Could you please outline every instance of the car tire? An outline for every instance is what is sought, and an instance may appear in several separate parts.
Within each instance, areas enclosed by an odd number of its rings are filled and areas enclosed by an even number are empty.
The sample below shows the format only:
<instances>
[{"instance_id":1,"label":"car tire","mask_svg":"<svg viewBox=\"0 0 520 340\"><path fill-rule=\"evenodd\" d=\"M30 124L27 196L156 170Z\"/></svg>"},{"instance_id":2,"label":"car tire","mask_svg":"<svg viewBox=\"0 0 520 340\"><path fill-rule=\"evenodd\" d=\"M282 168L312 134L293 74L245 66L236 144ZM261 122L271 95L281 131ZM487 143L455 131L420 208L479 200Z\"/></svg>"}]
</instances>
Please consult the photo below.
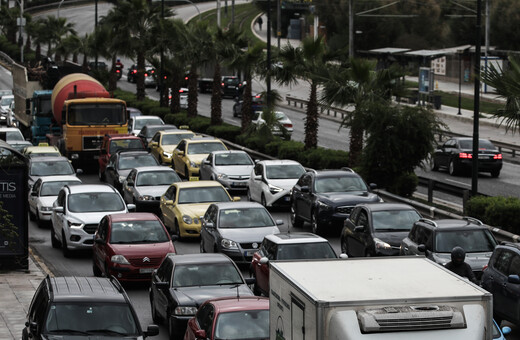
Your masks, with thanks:
<instances>
[{"instance_id":1,"label":"car tire","mask_svg":"<svg viewBox=\"0 0 520 340\"><path fill-rule=\"evenodd\" d=\"M315 216L315 214L313 211L311 214L311 229L312 233L313 233L317 235L321 235L321 229Z\"/></svg>"},{"instance_id":2,"label":"car tire","mask_svg":"<svg viewBox=\"0 0 520 340\"><path fill-rule=\"evenodd\" d=\"M255 283L253 285L253 291L254 295L259 296L263 295L262 294L262 293L257 284L255 280Z\"/></svg>"},{"instance_id":3,"label":"car tire","mask_svg":"<svg viewBox=\"0 0 520 340\"><path fill-rule=\"evenodd\" d=\"M303 224L303 220L297 216L295 209L292 205L290 209L290 219L291 223L294 228L302 228Z\"/></svg>"},{"instance_id":4,"label":"car tire","mask_svg":"<svg viewBox=\"0 0 520 340\"><path fill-rule=\"evenodd\" d=\"M185 179L189 181L190 175L189 176L189 171L187 166L185 166L184 175L185 175Z\"/></svg>"},{"instance_id":5,"label":"car tire","mask_svg":"<svg viewBox=\"0 0 520 340\"><path fill-rule=\"evenodd\" d=\"M346 239L342 238L341 239L341 253L348 255L350 258L351 256L348 251L348 244Z\"/></svg>"},{"instance_id":6,"label":"car tire","mask_svg":"<svg viewBox=\"0 0 520 340\"><path fill-rule=\"evenodd\" d=\"M174 231L175 235L177 235L179 241L181 239L181 235L180 228L179 224L177 220L175 220Z\"/></svg>"},{"instance_id":7,"label":"car tire","mask_svg":"<svg viewBox=\"0 0 520 340\"><path fill-rule=\"evenodd\" d=\"M167 320L169 339L172 340L182 340L182 338L180 334L176 333L176 331L172 324L171 319L172 319L169 313L168 314L168 320Z\"/></svg>"},{"instance_id":8,"label":"car tire","mask_svg":"<svg viewBox=\"0 0 520 340\"><path fill-rule=\"evenodd\" d=\"M455 164L454 160L450 160L448 167L448 173L452 176L454 176L458 174L458 169Z\"/></svg>"},{"instance_id":9,"label":"car tire","mask_svg":"<svg viewBox=\"0 0 520 340\"><path fill-rule=\"evenodd\" d=\"M35 216L35 221L36 223L39 228L43 228L43 222L39 217L39 212L37 209Z\"/></svg>"},{"instance_id":10,"label":"car tire","mask_svg":"<svg viewBox=\"0 0 520 340\"><path fill-rule=\"evenodd\" d=\"M98 177L100 182L104 182L105 180L104 171L103 173L100 169L98 172Z\"/></svg>"},{"instance_id":11,"label":"car tire","mask_svg":"<svg viewBox=\"0 0 520 340\"><path fill-rule=\"evenodd\" d=\"M36 218L35 214L31 212L30 208L29 210L29 217L30 221L34 221Z\"/></svg>"},{"instance_id":12,"label":"car tire","mask_svg":"<svg viewBox=\"0 0 520 340\"><path fill-rule=\"evenodd\" d=\"M261 205L265 207L266 209L267 207L267 205L265 196L262 192L261 199Z\"/></svg>"},{"instance_id":13,"label":"car tire","mask_svg":"<svg viewBox=\"0 0 520 340\"><path fill-rule=\"evenodd\" d=\"M500 173L500 170L493 170L490 172L491 176L491 177L495 178L499 177Z\"/></svg>"},{"instance_id":14,"label":"car tire","mask_svg":"<svg viewBox=\"0 0 520 340\"><path fill-rule=\"evenodd\" d=\"M59 247L60 249L61 244L58 239L57 239L54 231L54 227L52 225L51 227L51 242L52 248L58 249Z\"/></svg>"},{"instance_id":15,"label":"car tire","mask_svg":"<svg viewBox=\"0 0 520 340\"><path fill-rule=\"evenodd\" d=\"M206 252L204 248L204 243L203 245L202 237L201 239L199 248L200 253L204 253Z\"/></svg>"},{"instance_id":16,"label":"car tire","mask_svg":"<svg viewBox=\"0 0 520 340\"><path fill-rule=\"evenodd\" d=\"M431 164L431 170L433 171L437 171L439 170L439 166L434 157L432 157Z\"/></svg>"},{"instance_id":17,"label":"car tire","mask_svg":"<svg viewBox=\"0 0 520 340\"><path fill-rule=\"evenodd\" d=\"M61 247L62 245L62 251L65 258L69 258L71 255L71 251L68 247L66 238L64 232L62 232L62 242Z\"/></svg>"},{"instance_id":18,"label":"car tire","mask_svg":"<svg viewBox=\"0 0 520 340\"><path fill-rule=\"evenodd\" d=\"M154 301L153 295L151 295L150 298L150 303L151 309L152 319L155 324L162 324L163 322L162 318L158 315Z\"/></svg>"},{"instance_id":19,"label":"car tire","mask_svg":"<svg viewBox=\"0 0 520 340\"><path fill-rule=\"evenodd\" d=\"M253 201L251 195L250 189L248 187L246 195L247 196L247 200L251 202Z\"/></svg>"},{"instance_id":20,"label":"car tire","mask_svg":"<svg viewBox=\"0 0 520 340\"><path fill-rule=\"evenodd\" d=\"M93 261L93 265L92 267L93 271L93 275L96 277L102 277L102 273L98 266L96 265L95 261Z\"/></svg>"}]
</instances>

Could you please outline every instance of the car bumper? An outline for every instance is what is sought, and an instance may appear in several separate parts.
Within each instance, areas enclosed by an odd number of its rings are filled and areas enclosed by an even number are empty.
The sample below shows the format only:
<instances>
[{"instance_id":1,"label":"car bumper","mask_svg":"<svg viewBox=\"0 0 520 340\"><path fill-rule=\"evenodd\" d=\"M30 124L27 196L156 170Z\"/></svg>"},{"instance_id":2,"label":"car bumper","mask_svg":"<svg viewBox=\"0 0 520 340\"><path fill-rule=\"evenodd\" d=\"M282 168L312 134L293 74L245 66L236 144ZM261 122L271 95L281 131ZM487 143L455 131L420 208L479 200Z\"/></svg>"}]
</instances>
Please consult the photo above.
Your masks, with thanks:
<instances>
[{"instance_id":1,"label":"car bumper","mask_svg":"<svg viewBox=\"0 0 520 340\"><path fill-rule=\"evenodd\" d=\"M120 281L147 282L151 280L151 274L154 270L158 268L158 266L148 267L123 266L122 266L112 266L108 269L109 271L108 275L112 275Z\"/></svg>"},{"instance_id":2,"label":"car bumper","mask_svg":"<svg viewBox=\"0 0 520 340\"><path fill-rule=\"evenodd\" d=\"M235 263L240 264L251 264L252 259L254 253L258 252L258 249L236 249L232 250L228 249L221 249L220 252L226 255L232 259ZM257 243L261 245L261 242Z\"/></svg>"},{"instance_id":3,"label":"car bumper","mask_svg":"<svg viewBox=\"0 0 520 340\"><path fill-rule=\"evenodd\" d=\"M53 211L43 211L39 210L38 213L39 216L38 217L40 221L45 221L47 222L51 220L52 212Z\"/></svg>"},{"instance_id":4,"label":"car bumper","mask_svg":"<svg viewBox=\"0 0 520 340\"><path fill-rule=\"evenodd\" d=\"M196 237L200 237L201 225L200 223L195 223L187 224L183 222L180 222L179 226L180 232L180 236L186 238L191 237L195 238Z\"/></svg>"},{"instance_id":5,"label":"car bumper","mask_svg":"<svg viewBox=\"0 0 520 340\"><path fill-rule=\"evenodd\" d=\"M502 162L492 161L484 161L486 160L479 159L478 164L478 170L483 172L488 171L501 170L502 166ZM472 159L465 159L463 160L459 160L459 166L463 167L463 168L468 170L472 168L473 163Z\"/></svg>"},{"instance_id":6,"label":"car bumper","mask_svg":"<svg viewBox=\"0 0 520 340\"><path fill-rule=\"evenodd\" d=\"M248 183L249 179L234 180L232 179L217 179L217 181L223 185L226 189L231 190L247 190L248 186Z\"/></svg>"},{"instance_id":7,"label":"car bumper","mask_svg":"<svg viewBox=\"0 0 520 340\"><path fill-rule=\"evenodd\" d=\"M94 233L91 234L86 232L82 229L76 229L70 228L69 233L64 235L67 239L67 245L69 249L74 250L92 249L93 241L94 237Z\"/></svg>"},{"instance_id":8,"label":"car bumper","mask_svg":"<svg viewBox=\"0 0 520 340\"><path fill-rule=\"evenodd\" d=\"M190 319L195 315L187 316L182 316L172 315L170 319L170 321L172 324L172 329L174 330L176 337L173 334L169 335L174 337L172 338L177 338L182 337L186 330L189 319Z\"/></svg>"},{"instance_id":9,"label":"car bumper","mask_svg":"<svg viewBox=\"0 0 520 340\"><path fill-rule=\"evenodd\" d=\"M320 226L342 226L344 225L344 221L349 217L349 214L340 213L331 211L319 211L317 218L318 222Z\"/></svg>"}]
</instances>

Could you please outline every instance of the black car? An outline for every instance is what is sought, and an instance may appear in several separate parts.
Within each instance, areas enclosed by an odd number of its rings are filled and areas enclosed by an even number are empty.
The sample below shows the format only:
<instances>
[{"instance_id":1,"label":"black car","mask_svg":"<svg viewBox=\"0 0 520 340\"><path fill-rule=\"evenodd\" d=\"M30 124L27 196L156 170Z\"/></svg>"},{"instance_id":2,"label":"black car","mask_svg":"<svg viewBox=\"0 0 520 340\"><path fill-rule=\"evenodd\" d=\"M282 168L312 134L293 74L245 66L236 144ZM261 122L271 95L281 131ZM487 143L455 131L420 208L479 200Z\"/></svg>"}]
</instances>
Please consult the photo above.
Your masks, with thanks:
<instances>
[{"instance_id":1,"label":"black car","mask_svg":"<svg viewBox=\"0 0 520 340\"><path fill-rule=\"evenodd\" d=\"M157 131L174 129L178 129L175 125L167 124L158 124L156 125L146 125L142 127L138 135L137 135L143 142L146 148L148 148L148 144L151 140Z\"/></svg>"},{"instance_id":2,"label":"black car","mask_svg":"<svg viewBox=\"0 0 520 340\"><path fill-rule=\"evenodd\" d=\"M47 276L40 284L34 295L28 311L26 325L22 332L22 340L37 339L71 339L75 338L94 339L142 339L143 337L154 336L159 333L159 326L150 324L145 332L142 329L136 313L127 294L115 278L77 277L52 277Z\"/></svg>"},{"instance_id":3,"label":"black car","mask_svg":"<svg viewBox=\"0 0 520 340\"><path fill-rule=\"evenodd\" d=\"M263 100L262 95L258 94L254 95L252 95L252 109L251 116L254 112L258 111L262 111L265 107L265 104ZM242 113L243 99L240 97L236 97L235 102L233 106L233 117L241 117Z\"/></svg>"},{"instance_id":4,"label":"black car","mask_svg":"<svg viewBox=\"0 0 520 340\"><path fill-rule=\"evenodd\" d=\"M158 166L159 164L155 157L147 151L123 150L119 150L109 158L105 172L105 181L113 186L121 193L122 191L122 184L130 172L134 168L148 166Z\"/></svg>"},{"instance_id":5,"label":"black car","mask_svg":"<svg viewBox=\"0 0 520 340\"><path fill-rule=\"evenodd\" d=\"M292 190L291 199L291 221L294 227L301 227L304 221L310 222L312 227L312 232L316 234L320 233L326 227L332 227L336 225L342 225L345 219L348 218L355 205L362 203L372 203L383 201L377 194L370 192L377 186L371 183L370 188L361 177L351 169L344 168L339 170L323 170L319 171L313 170L307 172L302 175Z\"/></svg>"},{"instance_id":6,"label":"black car","mask_svg":"<svg viewBox=\"0 0 520 340\"><path fill-rule=\"evenodd\" d=\"M222 254L191 254L187 255L170 255L165 258L159 268L153 272L151 285L149 293L153 320L158 323L165 322L168 328L170 339L182 339L186 329L188 320L196 314L198 308L208 299L227 296L252 296L253 294L248 285L253 283L255 279L244 279L236 264L228 257Z\"/></svg>"},{"instance_id":7,"label":"black car","mask_svg":"<svg viewBox=\"0 0 520 340\"><path fill-rule=\"evenodd\" d=\"M455 137L450 139L443 144L438 146L433 155L433 159L432 170L436 171L445 167L450 175L457 175L471 170L473 161L473 139L468 137ZM478 152L478 172L489 172L492 177L498 177L502 167L502 154L489 140L483 139L479 139Z\"/></svg>"},{"instance_id":8,"label":"black car","mask_svg":"<svg viewBox=\"0 0 520 340\"><path fill-rule=\"evenodd\" d=\"M146 65L144 71L145 86L148 87L152 87L156 85L155 74L155 69L150 65ZM137 66L138 65L134 64L132 66L128 68L127 77L127 81L132 83L136 83L137 81Z\"/></svg>"},{"instance_id":9,"label":"black car","mask_svg":"<svg viewBox=\"0 0 520 340\"><path fill-rule=\"evenodd\" d=\"M234 98L240 95L241 94L242 84L239 77L235 76L223 76L222 78L221 89L222 96L224 97L228 96Z\"/></svg>"},{"instance_id":10,"label":"black car","mask_svg":"<svg viewBox=\"0 0 520 340\"><path fill-rule=\"evenodd\" d=\"M493 295L494 320L500 325L501 320L506 320L520 326L520 245L517 243L505 243L500 245L496 246L490 259L488 265L484 267L481 282L482 287L488 291Z\"/></svg>"},{"instance_id":11,"label":"black car","mask_svg":"<svg viewBox=\"0 0 520 340\"><path fill-rule=\"evenodd\" d=\"M376 203L372 204L360 204L355 207L349 217L345 221L341 236L341 251L351 257L399 255L401 241L407 236L413 225L422 216L414 208L406 204L394 203Z\"/></svg>"}]
</instances>

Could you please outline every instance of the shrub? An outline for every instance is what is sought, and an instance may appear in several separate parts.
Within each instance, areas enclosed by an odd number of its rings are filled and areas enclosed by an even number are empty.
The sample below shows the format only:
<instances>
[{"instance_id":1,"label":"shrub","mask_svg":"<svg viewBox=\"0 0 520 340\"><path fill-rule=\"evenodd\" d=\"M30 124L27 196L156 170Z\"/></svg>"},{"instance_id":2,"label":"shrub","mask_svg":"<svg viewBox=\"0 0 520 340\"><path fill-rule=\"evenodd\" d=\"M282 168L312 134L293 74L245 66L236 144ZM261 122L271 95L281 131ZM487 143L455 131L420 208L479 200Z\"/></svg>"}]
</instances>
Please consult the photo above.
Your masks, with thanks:
<instances>
[{"instance_id":1,"label":"shrub","mask_svg":"<svg viewBox=\"0 0 520 340\"><path fill-rule=\"evenodd\" d=\"M150 114L153 115L161 117L164 121L165 116L170 113L170 109L167 107L152 107L150 110Z\"/></svg>"},{"instance_id":2,"label":"shrub","mask_svg":"<svg viewBox=\"0 0 520 340\"><path fill-rule=\"evenodd\" d=\"M207 129L211 126L211 119L207 117L199 116L195 117L188 120L188 124L191 130L200 133L207 133Z\"/></svg>"},{"instance_id":3,"label":"shrub","mask_svg":"<svg viewBox=\"0 0 520 340\"><path fill-rule=\"evenodd\" d=\"M418 183L418 176L414 173L402 173L401 175L397 176L394 180L392 184L388 185L387 190L397 195L408 198L411 197L416 190Z\"/></svg>"},{"instance_id":4,"label":"shrub","mask_svg":"<svg viewBox=\"0 0 520 340\"><path fill-rule=\"evenodd\" d=\"M302 142L292 141L289 141L282 143L279 148L277 158L282 159L289 159L296 160L300 162L301 162L303 153L304 151L304 145Z\"/></svg>"},{"instance_id":5,"label":"shrub","mask_svg":"<svg viewBox=\"0 0 520 340\"><path fill-rule=\"evenodd\" d=\"M284 143L284 141L280 139L276 139L270 142L265 145L265 153L271 156L276 157L278 154L280 146Z\"/></svg>"},{"instance_id":6,"label":"shrub","mask_svg":"<svg viewBox=\"0 0 520 340\"><path fill-rule=\"evenodd\" d=\"M499 196L495 197L474 196L466 203L466 214L476 218L489 225L491 225L516 234L520 234L520 222L517 217L520 213L520 199L512 197L503 197Z\"/></svg>"},{"instance_id":7,"label":"shrub","mask_svg":"<svg viewBox=\"0 0 520 340\"><path fill-rule=\"evenodd\" d=\"M236 142L236 137L240 134L241 130L240 126L235 126L227 124L222 124L224 125L214 125L209 127L206 132L210 135L220 138L223 138L228 140L232 142Z\"/></svg>"},{"instance_id":8,"label":"shrub","mask_svg":"<svg viewBox=\"0 0 520 340\"><path fill-rule=\"evenodd\" d=\"M177 126L178 127L184 125L190 126L189 125L189 120L186 113L176 113L174 114L170 113L166 115L164 119L166 124L172 124Z\"/></svg>"}]
</instances>

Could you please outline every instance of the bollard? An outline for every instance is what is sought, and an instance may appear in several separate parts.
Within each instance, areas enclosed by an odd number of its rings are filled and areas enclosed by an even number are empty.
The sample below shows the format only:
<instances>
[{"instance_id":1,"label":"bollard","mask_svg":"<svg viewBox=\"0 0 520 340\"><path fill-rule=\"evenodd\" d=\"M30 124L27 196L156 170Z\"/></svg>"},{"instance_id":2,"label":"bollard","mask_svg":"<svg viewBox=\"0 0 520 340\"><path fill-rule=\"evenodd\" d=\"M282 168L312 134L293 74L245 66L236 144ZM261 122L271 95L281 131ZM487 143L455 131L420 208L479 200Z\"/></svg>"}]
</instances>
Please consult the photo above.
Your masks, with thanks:
<instances>
[{"instance_id":1,"label":"bollard","mask_svg":"<svg viewBox=\"0 0 520 340\"><path fill-rule=\"evenodd\" d=\"M435 185L434 181L430 179L428 181L428 202L431 203L433 202L433 193Z\"/></svg>"}]
</instances>

